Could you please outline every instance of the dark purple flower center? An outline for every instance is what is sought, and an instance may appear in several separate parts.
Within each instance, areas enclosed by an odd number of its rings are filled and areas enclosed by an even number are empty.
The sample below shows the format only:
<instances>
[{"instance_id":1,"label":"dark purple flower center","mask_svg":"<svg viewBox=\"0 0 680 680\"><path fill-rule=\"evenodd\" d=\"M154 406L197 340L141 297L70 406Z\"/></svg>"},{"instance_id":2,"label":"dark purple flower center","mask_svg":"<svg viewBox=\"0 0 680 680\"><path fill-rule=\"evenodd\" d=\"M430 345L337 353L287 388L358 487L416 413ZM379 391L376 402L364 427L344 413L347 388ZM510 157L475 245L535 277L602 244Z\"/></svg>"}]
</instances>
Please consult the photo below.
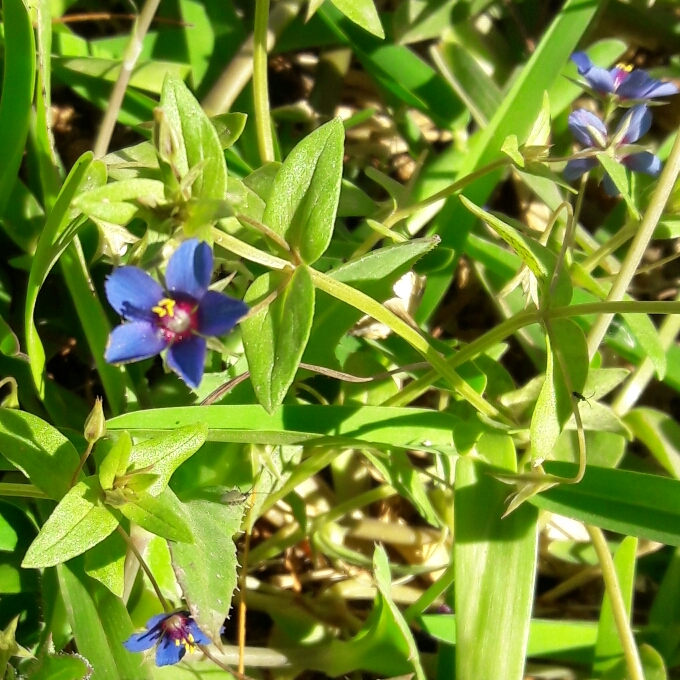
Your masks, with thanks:
<instances>
[{"instance_id":1,"label":"dark purple flower center","mask_svg":"<svg viewBox=\"0 0 680 680\"><path fill-rule=\"evenodd\" d=\"M194 653L196 646L195 638L190 631L189 626L190 619L181 613L177 613L164 620L161 624L164 636L174 641L176 646L184 645L190 653Z\"/></svg>"},{"instance_id":2,"label":"dark purple flower center","mask_svg":"<svg viewBox=\"0 0 680 680\"><path fill-rule=\"evenodd\" d=\"M156 316L154 321L157 327L161 329L165 340L170 344L181 341L191 336L198 326L197 310L198 306L194 301L182 300L177 300L170 298L162 298L152 310Z\"/></svg>"}]
</instances>

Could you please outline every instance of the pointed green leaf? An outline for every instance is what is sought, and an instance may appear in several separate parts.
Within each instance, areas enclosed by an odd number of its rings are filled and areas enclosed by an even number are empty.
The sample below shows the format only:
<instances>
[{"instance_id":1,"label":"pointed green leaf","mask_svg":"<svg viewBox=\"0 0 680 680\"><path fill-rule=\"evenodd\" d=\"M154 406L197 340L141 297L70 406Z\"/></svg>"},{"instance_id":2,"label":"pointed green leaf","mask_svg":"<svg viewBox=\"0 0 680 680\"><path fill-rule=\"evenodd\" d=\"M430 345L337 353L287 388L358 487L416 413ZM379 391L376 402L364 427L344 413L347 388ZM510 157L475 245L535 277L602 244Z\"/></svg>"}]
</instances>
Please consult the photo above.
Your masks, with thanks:
<instances>
[{"instance_id":1,"label":"pointed green leaf","mask_svg":"<svg viewBox=\"0 0 680 680\"><path fill-rule=\"evenodd\" d=\"M141 494L120 507L121 512L130 520L134 522L149 532L170 540L188 543L193 543L192 532L184 517L184 509L181 503L167 487L162 494L156 497L146 494Z\"/></svg>"},{"instance_id":2,"label":"pointed green leaf","mask_svg":"<svg viewBox=\"0 0 680 680\"><path fill-rule=\"evenodd\" d=\"M22 563L23 568L43 568L62 563L82 553L101 542L115 530L119 523L118 518L100 501L101 489L97 477L90 477L74 486L63 498L43 526L34 542L30 546Z\"/></svg>"},{"instance_id":3,"label":"pointed green leaf","mask_svg":"<svg viewBox=\"0 0 680 680\"><path fill-rule=\"evenodd\" d=\"M106 490L110 490L113 486L116 476L122 475L128 469L130 455L132 450L132 441L129 433L123 432L119 438L114 444L102 462L99 468L99 478L102 489Z\"/></svg>"},{"instance_id":4,"label":"pointed green leaf","mask_svg":"<svg viewBox=\"0 0 680 680\"><path fill-rule=\"evenodd\" d=\"M147 489L147 493L152 496L159 496L167 486L172 475L177 468L200 448L206 440L207 434L207 426L200 422L179 428L165 436L145 441L135 446L130 454L129 463L132 468L137 470L151 466L150 472L159 478Z\"/></svg>"},{"instance_id":5,"label":"pointed green leaf","mask_svg":"<svg viewBox=\"0 0 680 680\"><path fill-rule=\"evenodd\" d=\"M375 36L384 39L385 35L379 16L374 4L373 0L331 0L332 3L351 21Z\"/></svg>"},{"instance_id":6,"label":"pointed green leaf","mask_svg":"<svg viewBox=\"0 0 680 680\"><path fill-rule=\"evenodd\" d=\"M459 457L456 467L456 498L454 559L455 567L455 598L457 623L456 676L457 680L477 680L481 678L503 678L507 680L523 680L532 607L537 554L537 510L526 503L502 520L509 488L491 476L490 472L506 469L514 471L514 458L505 455L503 468L492 468L471 456Z\"/></svg>"},{"instance_id":7,"label":"pointed green leaf","mask_svg":"<svg viewBox=\"0 0 680 680\"><path fill-rule=\"evenodd\" d=\"M34 484L54 500L60 500L69 490L71 479L79 464L79 456L71 442L56 429L36 416L22 411L0 408L0 453L27 476Z\"/></svg>"},{"instance_id":8,"label":"pointed green leaf","mask_svg":"<svg viewBox=\"0 0 680 680\"><path fill-rule=\"evenodd\" d=\"M281 404L294 378L309 337L314 313L315 289L308 271L304 265L300 265L278 296L270 305L241 322L242 335L252 383L259 402L270 414ZM259 301L278 288L289 274L285 273L267 273L255 280L244 297L244 301L252 305Z\"/></svg>"},{"instance_id":9,"label":"pointed green leaf","mask_svg":"<svg viewBox=\"0 0 680 680\"><path fill-rule=\"evenodd\" d=\"M237 558L233 536L239 531L245 509L243 504L230 506L204 500L194 500L185 505L186 517L194 537L194 544L176 543L170 545L173 565L179 583L192 615L201 629L215 641L219 641L221 628L230 611L233 593L237 583Z\"/></svg>"},{"instance_id":10,"label":"pointed green leaf","mask_svg":"<svg viewBox=\"0 0 680 680\"><path fill-rule=\"evenodd\" d=\"M115 595L122 598L124 591L124 570L127 547L125 539L118 532L114 532L85 553L85 572L91 577L99 581Z\"/></svg>"},{"instance_id":11,"label":"pointed green leaf","mask_svg":"<svg viewBox=\"0 0 680 680\"><path fill-rule=\"evenodd\" d=\"M306 264L310 264L316 261L326 250L331 240L338 206L342 176L344 128L340 118L335 118L309 135L293 149L282 165L273 182L272 191L263 216L264 224L284 239Z\"/></svg>"},{"instance_id":12,"label":"pointed green leaf","mask_svg":"<svg viewBox=\"0 0 680 680\"><path fill-rule=\"evenodd\" d=\"M192 168L200 167L196 178L191 187L191 196L195 199L224 199L227 189L227 169L221 143L214 125L207 116L194 96L184 83L174 75L168 74L163 84L161 99L161 106L168 122L175 134L179 146L177 150L178 158L178 169L184 178Z\"/></svg>"}]
</instances>

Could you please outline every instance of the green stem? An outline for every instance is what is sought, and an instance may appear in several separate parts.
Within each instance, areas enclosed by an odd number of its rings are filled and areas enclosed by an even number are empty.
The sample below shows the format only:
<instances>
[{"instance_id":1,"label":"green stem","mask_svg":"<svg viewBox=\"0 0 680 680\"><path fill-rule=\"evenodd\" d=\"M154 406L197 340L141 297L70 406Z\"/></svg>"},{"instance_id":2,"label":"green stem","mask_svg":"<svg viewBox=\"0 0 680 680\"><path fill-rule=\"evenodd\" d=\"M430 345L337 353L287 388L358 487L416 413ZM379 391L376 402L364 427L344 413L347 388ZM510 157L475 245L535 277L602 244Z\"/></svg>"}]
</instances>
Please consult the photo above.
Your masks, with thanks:
<instances>
[{"instance_id":1,"label":"green stem","mask_svg":"<svg viewBox=\"0 0 680 680\"><path fill-rule=\"evenodd\" d=\"M636 233L639 226L637 222L625 226L582 261L581 266L584 270L591 272L606 258L631 239Z\"/></svg>"},{"instance_id":2,"label":"green stem","mask_svg":"<svg viewBox=\"0 0 680 680\"><path fill-rule=\"evenodd\" d=\"M95 158L103 157L107 152L120 109L122 105L125 93L133 72L143 48L143 42L161 0L147 0L142 9L136 21L124 54L119 75L111 94L94 147Z\"/></svg>"},{"instance_id":3,"label":"green stem","mask_svg":"<svg viewBox=\"0 0 680 680\"><path fill-rule=\"evenodd\" d=\"M551 319L568 318L591 314L639 313L644 314L680 314L680 302L670 301L615 301L588 303L564 307L550 308L547 315L537 310L526 310L506 320L477 339L446 360L453 369L474 358L518 331L547 317ZM384 406L404 406L425 393L438 378L438 374L434 370L411 382L399 393L384 402Z\"/></svg>"},{"instance_id":4,"label":"green stem","mask_svg":"<svg viewBox=\"0 0 680 680\"><path fill-rule=\"evenodd\" d=\"M486 401L451 368L444 357L431 347L426 338L417 330L390 311L383 305L367 295L318 271L309 269L312 279L316 287L334 297L343 301L384 324L416 349L449 384L456 391L480 412L491 418L505 420L498 410Z\"/></svg>"},{"instance_id":5,"label":"green stem","mask_svg":"<svg viewBox=\"0 0 680 680\"><path fill-rule=\"evenodd\" d=\"M644 674L628 615L618 581L614 563L605 538L601 530L595 526L585 525L590 537L601 567L606 590L609 597L616 626L623 649L629 676L633 680L645 680Z\"/></svg>"},{"instance_id":6,"label":"green stem","mask_svg":"<svg viewBox=\"0 0 680 680\"><path fill-rule=\"evenodd\" d=\"M424 612L441 596L446 592L453 583L455 578L455 565L452 561L446 569L440 578L430 586L426 590L417 601L412 604L405 610L403 615L406 623L409 624Z\"/></svg>"},{"instance_id":7,"label":"green stem","mask_svg":"<svg viewBox=\"0 0 680 680\"><path fill-rule=\"evenodd\" d=\"M11 497L35 498L46 499L50 497L41 490L32 484L14 483L0 483L0 496Z\"/></svg>"},{"instance_id":8,"label":"green stem","mask_svg":"<svg viewBox=\"0 0 680 680\"><path fill-rule=\"evenodd\" d=\"M253 87L255 119L259 152L262 164L270 162L275 160L269 101L267 72L268 26L270 0L256 0L253 41Z\"/></svg>"},{"instance_id":9,"label":"green stem","mask_svg":"<svg viewBox=\"0 0 680 680\"><path fill-rule=\"evenodd\" d=\"M607 297L608 302L622 300L631 281L642 259L680 172L680 134L677 136L670 155L654 191L652 198L616 279ZM592 358L598 349L613 318L613 314L602 314L596 321L590 331L588 338L589 356Z\"/></svg>"}]
</instances>

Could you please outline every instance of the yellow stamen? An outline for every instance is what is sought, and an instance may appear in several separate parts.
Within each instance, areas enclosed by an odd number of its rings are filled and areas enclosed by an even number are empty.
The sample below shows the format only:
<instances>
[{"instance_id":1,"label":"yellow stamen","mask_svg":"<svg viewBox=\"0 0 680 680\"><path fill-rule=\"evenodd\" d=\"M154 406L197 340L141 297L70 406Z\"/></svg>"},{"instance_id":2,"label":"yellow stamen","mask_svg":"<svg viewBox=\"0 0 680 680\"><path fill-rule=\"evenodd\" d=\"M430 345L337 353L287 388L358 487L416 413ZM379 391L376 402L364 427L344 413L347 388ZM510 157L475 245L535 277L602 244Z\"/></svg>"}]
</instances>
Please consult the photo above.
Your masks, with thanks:
<instances>
[{"instance_id":1,"label":"yellow stamen","mask_svg":"<svg viewBox=\"0 0 680 680\"><path fill-rule=\"evenodd\" d=\"M152 311L158 315L161 318L168 316L172 318L175 314L175 310L176 300L165 298L160 300L157 306L152 307Z\"/></svg>"},{"instance_id":2,"label":"yellow stamen","mask_svg":"<svg viewBox=\"0 0 680 680\"><path fill-rule=\"evenodd\" d=\"M189 643L193 644L195 640L193 635L190 633L189 633L187 638Z\"/></svg>"},{"instance_id":3,"label":"yellow stamen","mask_svg":"<svg viewBox=\"0 0 680 680\"><path fill-rule=\"evenodd\" d=\"M616 65L617 68L627 72L631 72L634 68L633 65L629 64L620 63Z\"/></svg>"},{"instance_id":4,"label":"yellow stamen","mask_svg":"<svg viewBox=\"0 0 680 680\"><path fill-rule=\"evenodd\" d=\"M174 641L176 646L180 647L180 641L179 639L175 639Z\"/></svg>"}]
</instances>

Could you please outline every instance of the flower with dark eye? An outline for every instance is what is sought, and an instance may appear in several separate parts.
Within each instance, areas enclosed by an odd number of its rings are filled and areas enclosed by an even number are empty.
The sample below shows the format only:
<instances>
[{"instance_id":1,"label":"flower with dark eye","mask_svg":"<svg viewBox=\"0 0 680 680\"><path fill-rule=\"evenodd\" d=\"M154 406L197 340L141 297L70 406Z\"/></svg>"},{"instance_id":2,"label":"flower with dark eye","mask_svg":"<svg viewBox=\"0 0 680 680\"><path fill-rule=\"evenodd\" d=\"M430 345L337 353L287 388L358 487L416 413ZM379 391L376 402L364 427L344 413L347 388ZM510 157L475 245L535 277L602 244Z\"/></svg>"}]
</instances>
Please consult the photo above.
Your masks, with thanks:
<instances>
[{"instance_id":1,"label":"flower with dark eye","mask_svg":"<svg viewBox=\"0 0 680 680\"><path fill-rule=\"evenodd\" d=\"M127 363L149 358L168 348L167 364L189 387L196 388L202 379L207 348L206 336L222 336L229 332L249 309L245 303L218 292L208 290L213 268L212 248L196 239L189 239L181 244L169 260L165 275L165 289L147 273L138 267L124 266L114 270L104 285L109 304L127 321L113 329L105 353L106 361L113 364Z\"/></svg>"},{"instance_id":2,"label":"flower with dark eye","mask_svg":"<svg viewBox=\"0 0 680 680\"><path fill-rule=\"evenodd\" d=\"M205 645L210 643L209 638L203 633L187 611L160 614L152 617L146 624L147 630L143 632L133 634L123 644L129 652L141 652L156 647L155 660L157 666L163 666L176 664L183 658L187 651L192 654L198 645Z\"/></svg>"},{"instance_id":3,"label":"flower with dark eye","mask_svg":"<svg viewBox=\"0 0 680 680\"><path fill-rule=\"evenodd\" d=\"M679 90L673 83L656 80L643 70L632 69L617 65L611 69L607 69L595 66L586 53L576 52L571 56L571 60L576 64L579 74L584 78L591 89L602 94L614 95L620 99L641 100L669 96L677 94Z\"/></svg>"},{"instance_id":4,"label":"flower with dark eye","mask_svg":"<svg viewBox=\"0 0 680 680\"><path fill-rule=\"evenodd\" d=\"M625 152L624 147L634 143L649 130L651 123L651 114L644 104L632 108L625 114L611 139L610 139L605 125L600 118L588 110L580 109L569 115L569 128L577 140L586 147L585 152L591 151L596 152L611 148L617 161L635 172L640 172L656 177L661 169L661 160L649 151ZM564 170L564 177L569 181L575 180L599 165L594 155L569 160ZM611 196L617 196L619 191L609 175L605 173L603 180L605 191Z\"/></svg>"}]
</instances>

